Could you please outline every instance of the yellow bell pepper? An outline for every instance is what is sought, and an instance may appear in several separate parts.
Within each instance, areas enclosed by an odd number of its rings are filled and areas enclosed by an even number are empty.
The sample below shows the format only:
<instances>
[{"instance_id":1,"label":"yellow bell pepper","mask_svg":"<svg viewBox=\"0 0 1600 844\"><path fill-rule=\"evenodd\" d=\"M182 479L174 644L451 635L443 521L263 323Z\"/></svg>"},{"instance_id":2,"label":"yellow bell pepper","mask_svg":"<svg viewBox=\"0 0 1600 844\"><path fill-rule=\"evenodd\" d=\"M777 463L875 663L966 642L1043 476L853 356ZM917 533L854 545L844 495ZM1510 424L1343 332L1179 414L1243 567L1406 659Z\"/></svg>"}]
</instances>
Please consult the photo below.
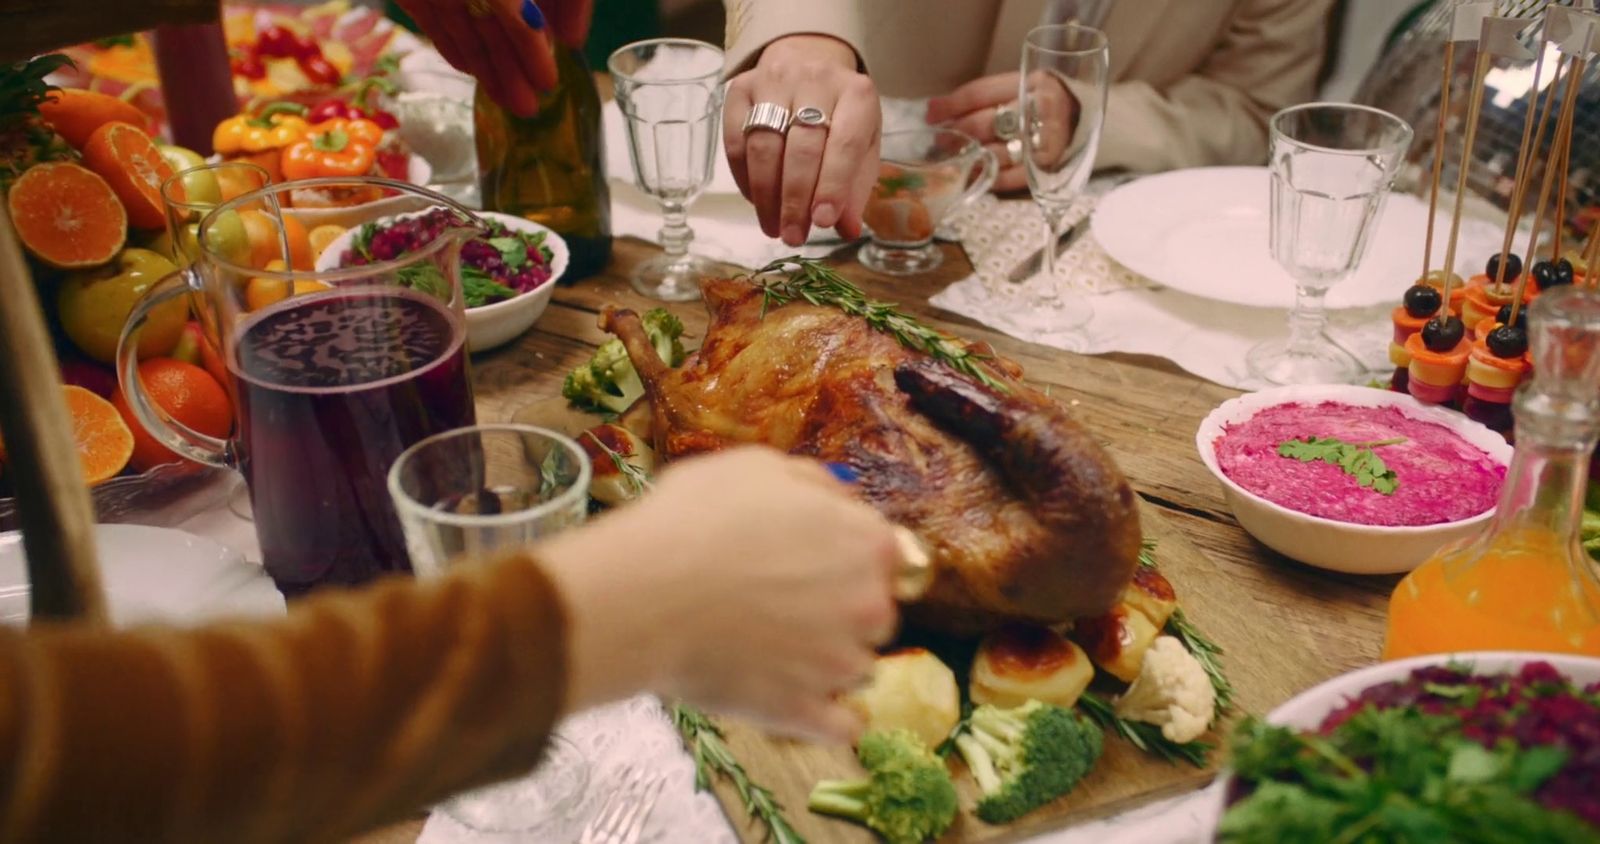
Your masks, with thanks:
<instances>
[{"instance_id":1,"label":"yellow bell pepper","mask_svg":"<svg viewBox=\"0 0 1600 844\"><path fill-rule=\"evenodd\" d=\"M213 146L215 151L223 155L252 154L282 149L302 139L310 129L309 123L297 112L303 112L305 107L291 103L276 103L266 107L259 115L240 114L220 122L214 131Z\"/></svg>"}]
</instances>

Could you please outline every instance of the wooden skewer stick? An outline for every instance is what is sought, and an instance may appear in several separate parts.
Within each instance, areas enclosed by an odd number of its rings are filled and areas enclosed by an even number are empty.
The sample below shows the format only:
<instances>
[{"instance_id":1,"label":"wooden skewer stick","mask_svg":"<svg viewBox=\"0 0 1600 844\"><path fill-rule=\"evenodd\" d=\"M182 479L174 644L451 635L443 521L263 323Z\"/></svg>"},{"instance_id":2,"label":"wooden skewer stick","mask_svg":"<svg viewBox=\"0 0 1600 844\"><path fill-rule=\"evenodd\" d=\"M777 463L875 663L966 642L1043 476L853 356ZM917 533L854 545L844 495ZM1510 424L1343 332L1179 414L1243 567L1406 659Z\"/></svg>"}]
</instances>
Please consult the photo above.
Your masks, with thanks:
<instances>
[{"instance_id":1,"label":"wooden skewer stick","mask_svg":"<svg viewBox=\"0 0 1600 844\"><path fill-rule=\"evenodd\" d=\"M1523 208L1530 168L1538 142L1534 138L1534 113L1539 110L1538 131L1541 138L1554 98L1554 88L1560 77L1561 63L1557 63L1556 78L1552 83L1550 92L1544 97L1543 107L1539 108L1539 97L1544 51L1542 42L1535 61L1531 88L1532 94L1525 117L1505 231L1495 278L1490 281L1498 293L1504 284L1507 261Z\"/></svg>"},{"instance_id":2,"label":"wooden skewer stick","mask_svg":"<svg viewBox=\"0 0 1600 844\"><path fill-rule=\"evenodd\" d=\"M72 436L73 422L63 397L58 368L35 289L7 210L0 206L0 309L0 396L0 428L4 434L26 552L32 620L76 618L92 623L104 623L107 614L96 561L94 534L95 517Z\"/></svg>"},{"instance_id":3,"label":"wooden skewer stick","mask_svg":"<svg viewBox=\"0 0 1600 844\"><path fill-rule=\"evenodd\" d=\"M1490 53L1480 47L1474 71L1466 130L1460 164L1450 230L1446 247L1444 281L1442 296L1441 316L1448 314L1457 247L1469 171L1481 110L1484 82L1492 57Z\"/></svg>"},{"instance_id":4,"label":"wooden skewer stick","mask_svg":"<svg viewBox=\"0 0 1600 844\"><path fill-rule=\"evenodd\" d=\"M1511 320L1513 324L1519 314L1527 281L1530 276L1540 238L1542 221L1547 209L1554 178L1570 146L1574 107L1577 93L1587 62L1582 56L1572 59L1561 111L1541 186L1540 197L1533 217L1528 248L1525 254L1526 271L1519 280L1512 302Z\"/></svg>"},{"instance_id":5,"label":"wooden skewer stick","mask_svg":"<svg viewBox=\"0 0 1600 844\"><path fill-rule=\"evenodd\" d=\"M1441 93L1429 190L1429 205L1426 229L1423 272L1418 283L1424 283L1431 268L1431 253L1434 235L1439 190L1445 151L1446 126L1450 103L1455 54L1455 40L1447 39L1445 43L1441 84ZM1446 266L1445 271L1449 272L1450 268Z\"/></svg>"},{"instance_id":6,"label":"wooden skewer stick","mask_svg":"<svg viewBox=\"0 0 1600 844\"><path fill-rule=\"evenodd\" d=\"M1553 227L1551 261L1560 260L1565 226L1564 220L1569 181L1572 138L1575 126L1575 116L1569 120L1566 135L1560 153L1560 160L1557 166L1557 192L1551 222Z\"/></svg>"}]
</instances>

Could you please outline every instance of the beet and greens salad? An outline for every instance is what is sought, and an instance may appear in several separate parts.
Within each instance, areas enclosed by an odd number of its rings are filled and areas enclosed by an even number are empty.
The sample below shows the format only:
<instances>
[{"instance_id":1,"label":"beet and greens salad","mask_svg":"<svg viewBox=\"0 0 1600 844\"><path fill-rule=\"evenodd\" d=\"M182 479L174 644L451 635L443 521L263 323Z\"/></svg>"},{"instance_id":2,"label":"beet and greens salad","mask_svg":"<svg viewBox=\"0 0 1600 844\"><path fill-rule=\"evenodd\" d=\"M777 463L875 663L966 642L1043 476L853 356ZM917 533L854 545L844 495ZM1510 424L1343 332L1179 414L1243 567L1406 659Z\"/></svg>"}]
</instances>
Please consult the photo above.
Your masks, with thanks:
<instances>
[{"instance_id":1,"label":"beet and greens salad","mask_svg":"<svg viewBox=\"0 0 1600 844\"><path fill-rule=\"evenodd\" d=\"M464 304L468 309L507 300L545 284L551 279L552 252L545 242L545 234L516 231L497 221L483 220L487 231L463 245L460 255ZM391 260L426 246L447 229L461 225L464 221L458 213L446 208L440 208L415 216L363 225L352 239L351 246L341 257L341 266L356 266ZM418 264L404 270L399 280L411 287L443 294L448 284L432 264Z\"/></svg>"},{"instance_id":2,"label":"beet and greens salad","mask_svg":"<svg viewBox=\"0 0 1600 844\"><path fill-rule=\"evenodd\" d=\"M1572 682L1547 663L1533 661L1515 673L1475 674L1466 664L1420 668L1405 679L1373 686L1330 714L1316 731L1302 732L1249 718L1234 733L1235 792L1217 833L1223 842L1548 842L1600 842L1600 682L1585 687Z\"/></svg>"}]
</instances>

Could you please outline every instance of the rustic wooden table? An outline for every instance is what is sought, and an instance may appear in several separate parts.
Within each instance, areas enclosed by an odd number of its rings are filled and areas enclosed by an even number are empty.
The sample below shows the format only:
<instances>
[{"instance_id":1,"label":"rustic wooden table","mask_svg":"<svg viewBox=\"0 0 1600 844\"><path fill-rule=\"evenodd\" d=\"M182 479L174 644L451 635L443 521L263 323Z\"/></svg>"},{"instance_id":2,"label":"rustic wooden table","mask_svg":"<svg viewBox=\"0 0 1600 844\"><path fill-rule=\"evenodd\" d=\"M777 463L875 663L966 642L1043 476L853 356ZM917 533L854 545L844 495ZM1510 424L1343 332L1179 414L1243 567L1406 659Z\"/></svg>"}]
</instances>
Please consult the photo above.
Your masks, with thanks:
<instances>
[{"instance_id":1,"label":"rustic wooden table","mask_svg":"<svg viewBox=\"0 0 1600 844\"><path fill-rule=\"evenodd\" d=\"M1316 643L1315 649L1296 655L1312 677L1327 678L1378 659L1386 598L1396 579L1341 576L1295 564L1253 541L1230 515L1216 483L1195 454L1194 435L1202 418L1218 403L1238 393L1185 374L1165 360L1125 355L1082 356L1017 340L931 306L928 297L971 270L959 246L945 245L945 262L936 271L913 279L877 275L854 262L852 251L841 255L840 270L872 296L899 302L905 310L950 333L990 342L1001 354L1022 364L1029 379L1063 402L1098 436L1141 494L1150 503L1253 602L1234 609L1262 636L1286 642ZM598 310L608 302L643 309L659 304L636 294L627 283L628 271L658 248L637 240L618 239L610 267L601 275L558 290L536 327L513 344L474 358L473 371L480 421L503 421L532 400L557 396L565 373L586 359L607 336L596 326ZM423 822L414 819L360 839L361 844L409 844L417 839ZM684 320L692 340L703 333L706 320L702 306L694 303L672 307Z\"/></svg>"}]
</instances>

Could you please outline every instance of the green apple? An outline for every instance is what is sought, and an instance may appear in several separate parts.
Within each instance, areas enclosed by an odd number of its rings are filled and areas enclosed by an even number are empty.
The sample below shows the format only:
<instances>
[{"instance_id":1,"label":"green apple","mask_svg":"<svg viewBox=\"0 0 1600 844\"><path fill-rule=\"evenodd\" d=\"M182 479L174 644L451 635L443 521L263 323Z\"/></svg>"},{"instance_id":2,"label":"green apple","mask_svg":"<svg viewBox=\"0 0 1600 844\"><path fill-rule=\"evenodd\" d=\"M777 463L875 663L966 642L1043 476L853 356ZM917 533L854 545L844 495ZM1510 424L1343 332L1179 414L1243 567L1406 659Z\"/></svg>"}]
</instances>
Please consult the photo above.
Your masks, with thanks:
<instances>
[{"instance_id":1,"label":"green apple","mask_svg":"<svg viewBox=\"0 0 1600 844\"><path fill-rule=\"evenodd\" d=\"M251 247L246 227L236 210L224 210L209 216L203 238L206 249L212 253L240 265L248 264L251 251Z\"/></svg>"},{"instance_id":2,"label":"green apple","mask_svg":"<svg viewBox=\"0 0 1600 844\"><path fill-rule=\"evenodd\" d=\"M222 193L218 182L213 173L208 170L187 174L183 179L187 201L195 204L216 205L222 201ZM162 145L157 148L175 172L201 166L207 163L199 154L186 148L170 145Z\"/></svg>"},{"instance_id":3,"label":"green apple","mask_svg":"<svg viewBox=\"0 0 1600 844\"><path fill-rule=\"evenodd\" d=\"M150 286L178 269L167 257L146 249L126 248L111 263L95 269L71 274L62 282L57 294L58 313L62 327L68 338L88 356L103 363L113 363L120 335L136 303ZM139 334L138 349L141 358L166 355L176 346L188 317L189 305L187 298L180 297L167 302L153 311Z\"/></svg>"}]
</instances>

